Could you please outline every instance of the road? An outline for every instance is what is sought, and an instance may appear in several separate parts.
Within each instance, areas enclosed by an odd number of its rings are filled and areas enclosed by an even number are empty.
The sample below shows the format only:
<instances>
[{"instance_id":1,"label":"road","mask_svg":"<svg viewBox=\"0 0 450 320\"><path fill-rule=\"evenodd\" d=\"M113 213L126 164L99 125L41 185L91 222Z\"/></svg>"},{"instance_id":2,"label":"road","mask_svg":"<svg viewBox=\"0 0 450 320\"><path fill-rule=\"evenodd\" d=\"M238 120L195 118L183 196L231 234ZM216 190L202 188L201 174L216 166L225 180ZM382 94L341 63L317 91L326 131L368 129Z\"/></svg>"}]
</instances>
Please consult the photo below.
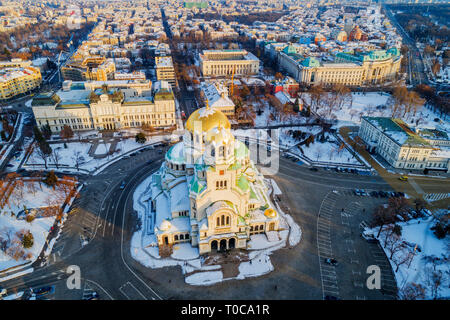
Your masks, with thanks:
<instances>
[{"instance_id":1,"label":"road","mask_svg":"<svg viewBox=\"0 0 450 320\"><path fill-rule=\"evenodd\" d=\"M273 176L284 193L281 203L303 230L302 242L292 249L282 249L272 254L275 271L262 277L239 280L239 290L233 281L228 281L209 287L195 287L186 285L179 268L147 269L131 258L130 242L136 218L133 212L133 192L140 182L160 167L164 148L161 152L157 150L150 150L140 153L130 160L125 159L112 164L97 176L84 176L79 178L85 185L81 192L81 196L72 206L77 212L69 216L45 266L34 265L35 271L29 275L3 282L3 286L11 291L13 287L20 291L30 287L35 288L50 284L55 285L54 299L81 299L88 290L96 290L102 299L140 300L167 299L209 299L213 296L219 299L318 299L323 298L321 268L317 243L319 234L316 226L320 212L324 210L321 205L328 194L334 190L343 194L334 200L331 211L347 206L356 201L368 209L374 206L374 199L352 199L349 190L356 188L375 190L393 190L380 176L365 176L321 170L314 172L291 161L281 158L279 172ZM69 265L76 265L80 267L83 284L81 289L68 290L65 284L68 276L65 271ZM336 272L342 298L355 299L353 281L347 277L345 272ZM416 180L427 190L450 190L449 186L433 179L422 177ZM340 270L350 267L338 241L333 241L343 266ZM354 273L361 273L373 257L369 256L364 260L360 259L359 269ZM355 218L351 231L358 236L360 219ZM355 250L368 251L364 244L355 239ZM381 296L361 291L357 297L376 298ZM340 228L333 228L333 237L339 237ZM118 189L123 180L127 183L124 190ZM88 244L83 247L82 240L87 240ZM274 290L278 290L275 298Z\"/></svg>"}]
</instances>

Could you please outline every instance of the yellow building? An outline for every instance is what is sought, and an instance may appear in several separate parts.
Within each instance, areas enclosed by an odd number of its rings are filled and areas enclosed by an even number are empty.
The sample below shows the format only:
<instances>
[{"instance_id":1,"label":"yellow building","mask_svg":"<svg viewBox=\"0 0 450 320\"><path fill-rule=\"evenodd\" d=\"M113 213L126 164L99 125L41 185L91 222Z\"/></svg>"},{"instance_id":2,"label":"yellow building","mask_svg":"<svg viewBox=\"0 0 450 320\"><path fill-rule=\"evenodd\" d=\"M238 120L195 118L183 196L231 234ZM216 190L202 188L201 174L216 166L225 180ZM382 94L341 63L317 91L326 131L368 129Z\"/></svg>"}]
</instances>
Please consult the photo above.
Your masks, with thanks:
<instances>
[{"instance_id":1,"label":"yellow building","mask_svg":"<svg viewBox=\"0 0 450 320\"><path fill-rule=\"evenodd\" d=\"M0 62L0 99L4 101L20 94L26 93L40 86L42 79L41 73L39 68L32 67L30 61L23 61L20 59L14 59L9 62Z\"/></svg>"},{"instance_id":2,"label":"yellow building","mask_svg":"<svg viewBox=\"0 0 450 320\"><path fill-rule=\"evenodd\" d=\"M105 81L114 79L114 74L116 70L115 65L113 59L106 59L105 57L97 56L91 56L89 57L80 59L74 58L74 60L69 61L65 66L61 68L61 72L64 80L83 81Z\"/></svg>"},{"instance_id":3,"label":"yellow building","mask_svg":"<svg viewBox=\"0 0 450 320\"><path fill-rule=\"evenodd\" d=\"M172 58L169 56L159 56L155 57L156 72L157 80L159 81L163 80L169 82L173 89L176 85L176 79Z\"/></svg>"}]
</instances>

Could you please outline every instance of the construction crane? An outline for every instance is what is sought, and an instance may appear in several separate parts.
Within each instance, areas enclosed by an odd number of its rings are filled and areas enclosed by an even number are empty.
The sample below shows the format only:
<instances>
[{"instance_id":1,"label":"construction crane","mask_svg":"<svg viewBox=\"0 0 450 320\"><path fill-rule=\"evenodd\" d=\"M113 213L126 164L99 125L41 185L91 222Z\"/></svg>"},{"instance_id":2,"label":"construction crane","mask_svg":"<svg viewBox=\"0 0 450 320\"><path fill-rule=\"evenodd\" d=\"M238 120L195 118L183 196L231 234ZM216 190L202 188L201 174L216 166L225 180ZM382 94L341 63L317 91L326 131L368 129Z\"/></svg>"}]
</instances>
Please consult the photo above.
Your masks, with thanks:
<instances>
[{"instance_id":1,"label":"construction crane","mask_svg":"<svg viewBox=\"0 0 450 320\"><path fill-rule=\"evenodd\" d=\"M236 69L236 66L234 66L231 78L230 96L231 97L233 96L234 88L234 77Z\"/></svg>"}]
</instances>

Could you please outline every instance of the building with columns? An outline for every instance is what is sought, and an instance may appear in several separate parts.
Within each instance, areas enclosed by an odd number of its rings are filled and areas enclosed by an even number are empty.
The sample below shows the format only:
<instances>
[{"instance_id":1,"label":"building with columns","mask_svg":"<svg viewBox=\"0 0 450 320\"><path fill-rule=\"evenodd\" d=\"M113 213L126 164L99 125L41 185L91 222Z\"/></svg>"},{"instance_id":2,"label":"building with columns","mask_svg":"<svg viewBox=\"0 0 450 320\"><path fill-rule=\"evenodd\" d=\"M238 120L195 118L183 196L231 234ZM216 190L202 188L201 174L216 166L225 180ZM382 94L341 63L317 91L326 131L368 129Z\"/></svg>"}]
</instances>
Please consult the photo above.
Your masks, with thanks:
<instances>
[{"instance_id":1,"label":"building with columns","mask_svg":"<svg viewBox=\"0 0 450 320\"><path fill-rule=\"evenodd\" d=\"M160 257L170 255L174 244L188 242L194 247L198 247L200 254L236 248L246 249L251 235L258 234L266 234L268 238L273 238L281 228L279 214L274 208L270 200L264 178L250 159L249 151L243 142L235 139L230 129L230 122L220 110L208 107L204 107L196 110L187 120L183 141L171 147L165 155L165 161L157 172L152 176L151 189L153 232L156 237Z\"/></svg>"},{"instance_id":2,"label":"building with columns","mask_svg":"<svg viewBox=\"0 0 450 320\"><path fill-rule=\"evenodd\" d=\"M346 53L340 52L336 54L333 61L322 61L318 58L313 56L305 57L299 54L282 52L284 51L279 52L278 59L280 67L285 70L300 83L307 85L324 85L343 84L349 86L358 86L382 84L386 82L395 80L399 73L400 69L402 56L397 48L392 48L387 50L381 50L362 53Z\"/></svg>"},{"instance_id":3,"label":"building with columns","mask_svg":"<svg viewBox=\"0 0 450 320\"><path fill-rule=\"evenodd\" d=\"M204 76L230 76L234 73L236 75L254 75L259 73L259 59L254 55L252 53L245 50L204 50L202 55L200 53L200 67Z\"/></svg>"},{"instance_id":4,"label":"building with columns","mask_svg":"<svg viewBox=\"0 0 450 320\"><path fill-rule=\"evenodd\" d=\"M380 117L362 117L361 124L358 135L364 142L369 152L378 154L384 158L391 166L398 169L417 170L422 170L426 169L433 170L449 171L450 167L450 151L448 138L447 134L441 133L438 139L434 138L435 134L431 137L431 133L439 132L435 130L429 130L419 131L423 136L415 132L404 123L401 119L397 119Z\"/></svg>"},{"instance_id":5,"label":"building with columns","mask_svg":"<svg viewBox=\"0 0 450 320\"><path fill-rule=\"evenodd\" d=\"M99 87L99 82L91 83L76 82L70 84L65 83L64 89L54 93L46 93L36 96L32 102L32 108L38 127L48 124L53 132L59 132L65 124L70 126L73 131L100 130L112 130L125 128L140 127L145 124L157 128L167 128L176 124L174 95L168 82L155 82L152 86L150 81L145 81L141 83L122 81L108 81Z\"/></svg>"}]
</instances>

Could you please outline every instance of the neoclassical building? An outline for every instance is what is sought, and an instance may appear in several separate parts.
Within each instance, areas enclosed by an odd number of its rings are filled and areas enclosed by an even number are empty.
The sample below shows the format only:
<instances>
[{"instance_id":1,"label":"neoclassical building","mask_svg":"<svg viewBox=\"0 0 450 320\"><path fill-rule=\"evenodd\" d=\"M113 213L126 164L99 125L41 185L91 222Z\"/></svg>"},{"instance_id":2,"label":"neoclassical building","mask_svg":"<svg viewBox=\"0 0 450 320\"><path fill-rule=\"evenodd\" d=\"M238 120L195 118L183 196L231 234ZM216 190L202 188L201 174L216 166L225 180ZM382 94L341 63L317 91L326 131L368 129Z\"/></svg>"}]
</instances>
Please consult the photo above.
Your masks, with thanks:
<instances>
[{"instance_id":1,"label":"neoclassical building","mask_svg":"<svg viewBox=\"0 0 450 320\"><path fill-rule=\"evenodd\" d=\"M157 128L168 128L176 124L174 95L168 82L161 81L152 84L148 81L109 81L107 82L81 82L65 83L62 90L55 93L43 93L33 98L32 108L38 127L48 124L53 132L59 132L65 125L70 126L73 131L100 130L111 130L140 127L145 124Z\"/></svg>"},{"instance_id":2,"label":"neoclassical building","mask_svg":"<svg viewBox=\"0 0 450 320\"><path fill-rule=\"evenodd\" d=\"M244 143L234 138L230 130L230 122L220 110L208 107L197 109L187 120L183 141L172 146L166 154L164 162L157 173L152 176L152 195L151 199L153 231L157 239L160 255L168 255L172 250L172 245L183 242L190 242L193 247L198 247L201 254L213 251L239 248L246 249L251 235L265 233L269 238L274 236L280 228L280 217L270 201L264 179L250 159L248 150Z\"/></svg>"},{"instance_id":3,"label":"neoclassical building","mask_svg":"<svg viewBox=\"0 0 450 320\"><path fill-rule=\"evenodd\" d=\"M376 85L395 80L399 75L402 56L398 48L393 47L387 50L376 50L368 52L358 53L352 53L338 52L335 56L333 62L325 62L316 57L310 56L306 57L294 52L288 47L278 53L278 59L280 66L296 79L300 83L307 85L324 85L343 84L349 86Z\"/></svg>"},{"instance_id":4,"label":"neoclassical building","mask_svg":"<svg viewBox=\"0 0 450 320\"><path fill-rule=\"evenodd\" d=\"M204 50L202 55L200 53L200 66L203 76L229 76L233 74L238 75L256 75L259 71L259 59L254 55L252 53L245 50Z\"/></svg>"}]
</instances>

